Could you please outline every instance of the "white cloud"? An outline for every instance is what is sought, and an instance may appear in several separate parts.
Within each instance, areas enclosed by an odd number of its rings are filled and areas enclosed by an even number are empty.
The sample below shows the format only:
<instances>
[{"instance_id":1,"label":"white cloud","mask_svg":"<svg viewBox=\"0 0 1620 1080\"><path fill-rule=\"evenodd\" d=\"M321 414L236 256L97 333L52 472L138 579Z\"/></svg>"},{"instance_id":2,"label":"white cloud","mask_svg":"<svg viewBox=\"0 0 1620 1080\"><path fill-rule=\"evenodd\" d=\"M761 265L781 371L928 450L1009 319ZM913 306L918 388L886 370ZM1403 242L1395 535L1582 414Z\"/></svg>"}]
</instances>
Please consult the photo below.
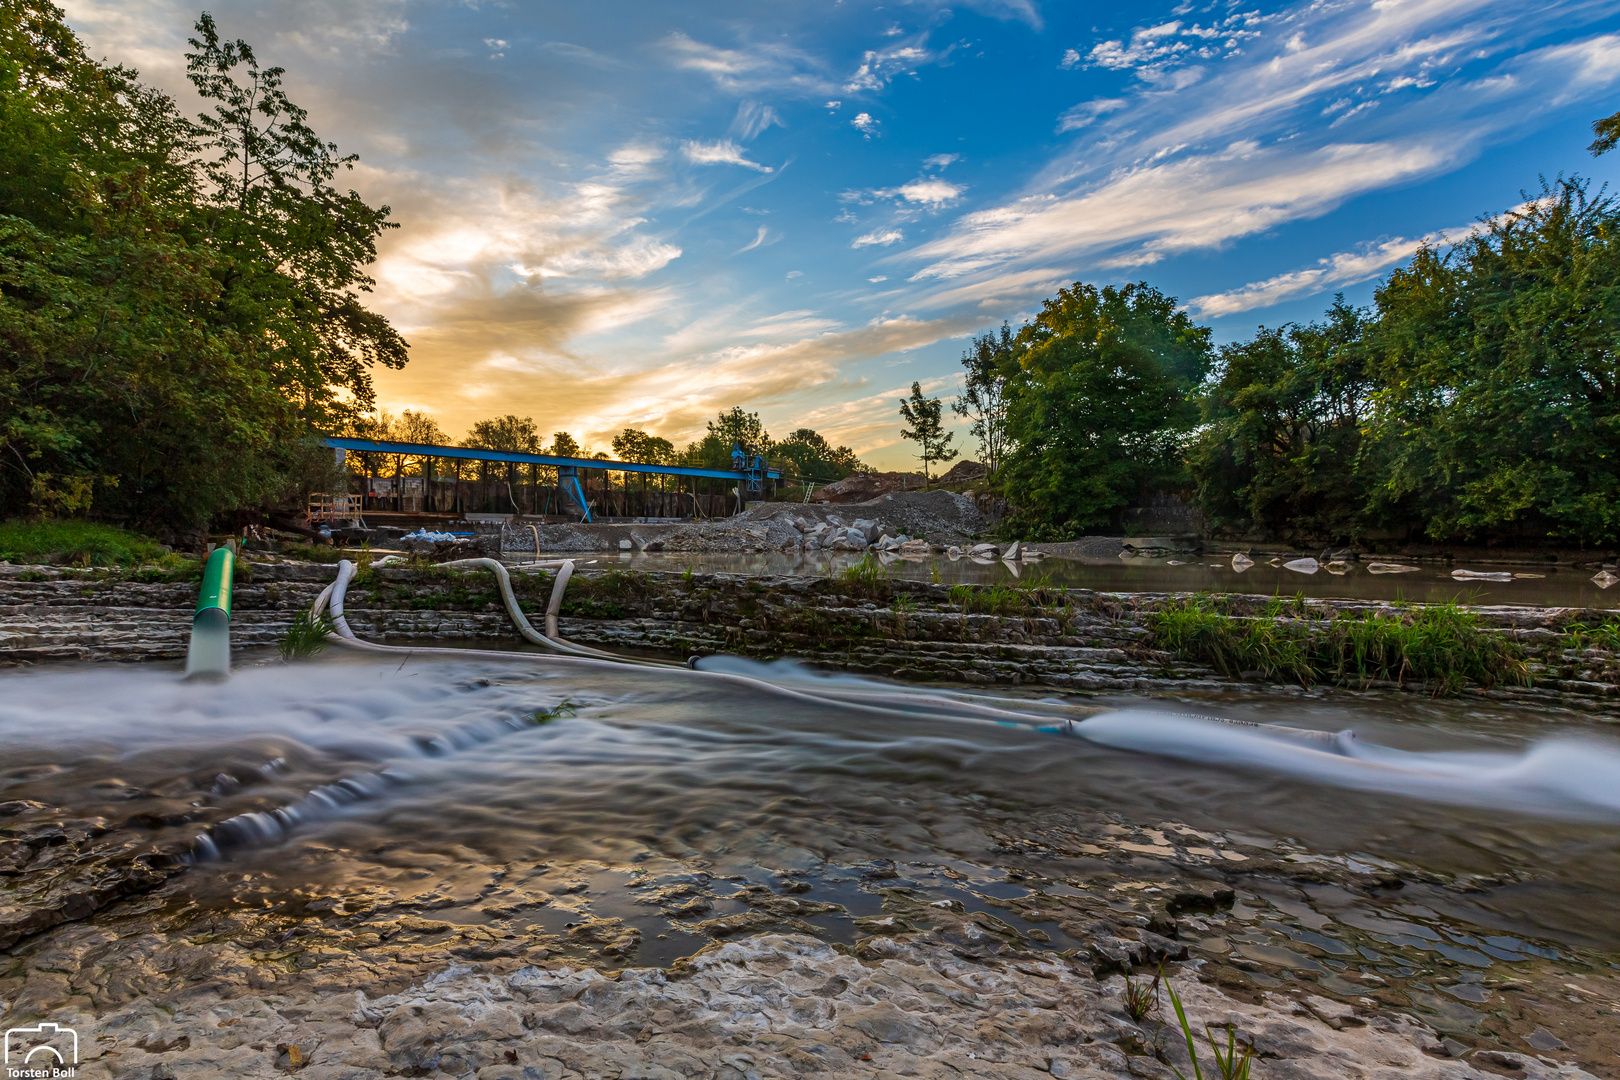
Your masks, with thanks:
<instances>
[{"instance_id":1,"label":"white cloud","mask_svg":"<svg viewBox=\"0 0 1620 1080\"><path fill-rule=\"evenodd\" d=\"M1087 127L1106 114L1124 108L1128 102L1122 98L1103 98L1080 103L1060 114L1056 130L1060 133Z\"/></svg>"},{"instance_id":2,"label":"white cloud","mask_svg":"<svg viewBox=\"0 0 1620 1080\"><path fill-rule=\"evenodd\" d=\"M915 74L918 65L936 60L936 56L920 44L921 38L914 38L912 42L885 50L869 50L864 55L862 64L843 86L844 93L881 90L898 74Z\"/></svg>"},{"instance_id":3,"label":"white cloud","mask_svg":"<svg viewBox=\"0 0 1620 1080\"><path fill-rule=\"evenodd\" d=\"M1237 13L1206 26L1173 21L1136 29L1128 40L1107 40L1095 43L1083 59L1074 48L1067 51L1060 66L1069 69L1081 66L1132 71L1145 81L1159 82L1170 69L1194 60L1211 60L1240 53L1243 42L1260 37L1263 20L1257 11Z\"/></svg>"},{"instance_id":4,"label":"white cloud","mask_svg":"<svg viewBox=\"0 0 1620 1080\"><path fill-rule=\"evenodd\" d=\"M880 283L888 280L887 275L878 275L867 279L869 283Z\"/></svg>"},{"instance_id":5,"label":"white cloud","mask_svg":"<svg viewBox=\"0 0 1620 1080\"><path fill-rule=\"evenodd\" d=\"M739 103L737 113L729 130L732 135L745 141L751 141L766 129L772 126L787 126L773 107L754 101L744 101Z\"/></svg>"},{"instance_id":6,"label":"white cloud","mask_svg":"<svg viewBox=\"0 0 1620 1080\"><path fill-rule=\"evenodd\" d=\"M923 160L923 165L925 169L943 170L953 163L961 159L962 155L954 153L942 153L929 156Z\"/></svg>"},{"instance_id":7,"label":"white cloud","mask_svg":"<svg viewBox=\"0 0 1620 1080\"><path fill-rule=\"evenodd\" d=\"M694 164L703 165L729 164L749 168L768 175L774 171L771 167L752 161L747 158L744 150L731 140L718 140L713 142L684 141L681 147L683 155Z\"/></svg>"},{"instance_id":8,"label":"white cloud","mask_svg":"<svg viewBox=\"0 0 1620 1080\"><path fill-rule=\"evenodd\" d=\"M903 234L901 230L893 228L889 228L868 233L856 238L851 244L852 248L857 249L869 246L888 246L903 240Z\"/></svg>"},{"instance_id":9,"label":"white cloud","mask_svg":"<svg viewBox=\"0 0 1620 1080\"><path fill-rule=\"evenodd\" d=\"M780 234L774 233L766 226L760 226L754 239L734 254L741 254L775 242L780 239Z\"/></svg>"},{"instance_id":10,"label":"white cloud","mask_svg":"<svg viewBox=\"0 0 1620 1080\"><path fill-rule=\"evenodd\" d=\"M851 122L852 126L863 133L868 138L879 129L880 123L867 112L860 112Z\"/></svg>"},{"instance_id":11,"label":"white cloud","mask_svg":"<svg viewBox=\"0 0 1620 1080\"><path fill-rule=\"evenodd\" d=\"M959 186L937 178L922 178L904 185L897 189L897 194L908 202L918 203L937 208L957 199L964 189Z\"/></svg>"},{"instance_id":12,"label":"white cloud","mask_svg":"<svg viewBox=\"0 0 1620 1080\"><path fill-rule=\"evenodd\" d=\"M912 254L934 261L914 275L918 279L957 277L1011 261L1064 260L1132 245L1135 262L1150 262L1168 252L1215 246L1291 220L1323 214L1350 196L1432 172L1455 159L1446 147L1424 141L1405 144L1340 144L1297 155L1240 143L1221 153L1120 170L1098 187L1065 198L1050 194L1031 195L1014 203L966 215L949 235L921 246Z\"/></svg>"},{"instance_id":13,"label":"white cloud","mask_svg":"<svg viewBox=\"0 0 1620 1080\"><path fill-rule=\"evenodd\" d=\"M662 40L662 45L675 67L708 75L719 88L730 93L747 94L771 90L795 93L809 97L823 97L837 85L826 74L821 62L804 51L779 43L750 43L740 48L729 49L698 42L682 32L673 32Z\"/></svg>"}]
</instances>

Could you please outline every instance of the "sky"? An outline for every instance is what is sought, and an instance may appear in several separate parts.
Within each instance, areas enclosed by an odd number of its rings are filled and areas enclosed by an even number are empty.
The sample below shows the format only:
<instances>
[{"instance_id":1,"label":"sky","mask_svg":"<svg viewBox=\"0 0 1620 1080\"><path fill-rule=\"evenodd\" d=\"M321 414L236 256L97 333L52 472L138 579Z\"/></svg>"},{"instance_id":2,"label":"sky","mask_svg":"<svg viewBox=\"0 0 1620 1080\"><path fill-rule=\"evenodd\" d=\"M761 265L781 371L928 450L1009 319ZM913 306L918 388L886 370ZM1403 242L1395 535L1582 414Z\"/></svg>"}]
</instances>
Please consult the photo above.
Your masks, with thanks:
<instances>
[{"instance_id":1,"label":"sky","mask_svg":"<svg viewBox=\"0 0 1620 1080\"><path fill-rule=\"evenodd\" d=\"M1377 282L1423 243L1456 239L1558 173L1612 179L1620 154L1591 158L1591 121L1620 110L1620 0L1321 0L1295 4L745 0L561 3L537 0L221 0L210 7L224 37L247 39L263 63L286 67L286 87L320 134L361 158L346 182L401 224L382 240L370 305L390 318L412 345L407 368L376 373L381 405L429 411L456 437L478 419L515 412L600 450L626 425L685 443L733 404L759 413L774 436L811 426L881 468L914 467L914 445L899 440L898 401L916 380L929 395L953 396L970 337L1008 321L1016 328L1061 286L1146 281L1177 299L1223 343L1272 325L1318 318L1337 292L1370 305ZM195 113L182 55L200 9L174 0L57 0L94 55L130 65Z\"/></svg>"}]
</instances>

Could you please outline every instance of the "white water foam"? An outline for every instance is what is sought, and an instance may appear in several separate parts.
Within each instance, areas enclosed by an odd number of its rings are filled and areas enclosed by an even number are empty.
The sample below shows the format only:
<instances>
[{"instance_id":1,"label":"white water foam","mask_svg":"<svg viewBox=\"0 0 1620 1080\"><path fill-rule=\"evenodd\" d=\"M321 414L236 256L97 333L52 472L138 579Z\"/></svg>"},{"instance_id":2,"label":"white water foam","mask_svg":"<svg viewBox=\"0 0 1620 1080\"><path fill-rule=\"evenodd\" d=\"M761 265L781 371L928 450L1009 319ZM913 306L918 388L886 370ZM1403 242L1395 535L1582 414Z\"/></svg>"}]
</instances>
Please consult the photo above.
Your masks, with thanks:
<instances>
[{"instance_id":1,"label":"white water foam","mask_svg":"<svg viewBox=\"0 0 1620 1080\"><path fill-rule=\"evenodd\" d=\"M1474 752L1408 752L1341 736L1330 744L1310 745L1297 739L1270 734L1264 725L1235 724L1144 710L1124 710L1089 718L1074 725L1074 734L1101 745L1217 765L1251 768L1336 787L1397 795L1425 801L1579 820L1620 820L1620 743L1588 737L1554 737L1533 741L1520 753Z\"/></svg>"}]
</instances>

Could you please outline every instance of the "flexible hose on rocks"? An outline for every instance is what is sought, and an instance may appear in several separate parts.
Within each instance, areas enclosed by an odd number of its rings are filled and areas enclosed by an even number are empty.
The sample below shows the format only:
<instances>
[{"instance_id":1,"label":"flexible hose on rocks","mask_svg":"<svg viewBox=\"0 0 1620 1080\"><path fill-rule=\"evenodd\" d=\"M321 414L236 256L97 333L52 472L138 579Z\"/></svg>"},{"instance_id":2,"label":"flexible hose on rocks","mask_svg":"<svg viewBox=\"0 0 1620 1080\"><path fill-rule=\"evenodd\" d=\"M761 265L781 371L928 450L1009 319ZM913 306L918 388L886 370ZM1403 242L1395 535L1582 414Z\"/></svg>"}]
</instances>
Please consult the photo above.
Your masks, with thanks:
<instances>
[{"instance_id":1,"label":"flexible hose on rocks","mask_svg":"<svg viewBox=\"0 0 1620 1080\"><path fill-rule=\"evenodd\" d=\"M689 664L627 657L571 643L556 633L558 610L574 564L564 561L557 575L547 609L547 635L534 630L519 606L505 566L493 559L479 558L441 564L484 567L496 573L508 614L524 638L564 655L544 658L553 662L663 668L766 690L771 693L821 705L836 704L856 711L911 718L942 714L920 711L917 706L942 705L955 714L948 718L1031 728L1042 733L1080 735L1073 718L1021 712L934 694L895 692L865 687L817 687L813 694L766 680L734 673L699 670ZM536 654L433 647L407 647L382 645L357 639L345 620L343 606L346 590L354 572L354 565L345 559L338 564L338 578L319 595L311 612L317 616L329 603L338 641L348 647L373 651L536 660ZM1354 756L1356 746L1353 731L1328 732L1207 716L1187 717L1243 729L1337 755Z\"/></svg>"},{"instance_id":2,"label":"flexible hose on rocks","mask_svg":"<svg viewBox=\"0 0 1620 1080\"><path fill-rule=\"evenodd\" d=\"M339 561L337 579L320 593L310 611L317 618L329 605L336 644L360 651L519 660L595 667L654 666L708 680L742 685L813 704L839 706L864 713L915 719L926 714L917 712L915 704L936 703L949 706L956 714L952 719L1031 727L1047 733L1070 733L1074 720L1023 713L939 697L829 687L812 694L746 675L704 670L667 662L630 660L607 653L568 647L533 630L519 608L504 575L505 567L491 559L463 560L469 564L493 564L505 586L502 593L508 597L508 611L527 639L556 649L564 655L544 655L522 652L386 645L358 639L346 621L343 602L356 568L347 560ZM553 601L560 604L560 594L554 585Z\"/></svg>"}]
</instances>

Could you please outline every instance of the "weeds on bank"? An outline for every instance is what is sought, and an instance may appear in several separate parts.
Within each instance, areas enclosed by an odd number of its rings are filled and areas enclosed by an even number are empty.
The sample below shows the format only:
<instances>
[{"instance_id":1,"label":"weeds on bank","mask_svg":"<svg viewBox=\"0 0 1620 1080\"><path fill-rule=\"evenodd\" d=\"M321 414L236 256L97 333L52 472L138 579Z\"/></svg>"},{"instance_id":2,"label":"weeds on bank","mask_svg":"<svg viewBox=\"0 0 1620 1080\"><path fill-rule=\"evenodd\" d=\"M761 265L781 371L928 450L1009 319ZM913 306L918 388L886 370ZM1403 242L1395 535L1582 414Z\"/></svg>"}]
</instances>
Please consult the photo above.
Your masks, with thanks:
<instances>
[{"instance_id":1,"label":"weeds on bank","mask_svg":"<svg viewBox=\"0 0 1620 1080\"><path fill-rule=\"evenodd\" d=\"M334 623L327 613L323 612L318 616L312 616L308 610L299 610L279 642L279 651L284 661L307 658L315 655L326 647L328 638L335 630Z\"/></svg>"},{"instance_id":2,"label":"weeds on bank","mask_svg":"<svg viewBox=\"0 0 1620 1080\"><path fill-rule=\"evenodd\" d=\"M169 552L155 540L114 526L77 520L35 520L14 519L0 522L0 560L16 563L50 563L85 567L100 566L154 566L173 568L186 560Z\"/></svg>"},{"instance_id":3,"label":"weeds on bank","mask_svg":"<svg viewBox=\"0 0 1620 1080\"><path fill-rule=\"evenodd\" d=\"M888 571L877 558L865 554L861 559L839 572L838 580L855 594L874 595L887 592L890 586L890 581Z\"/></svg>"},{"instance_id":4,"label":"weeds on bank","mask_svg":"<svg viewBox=\"0 0 1620 1080\"><path fill-rule=\"evenodd\" d=\"M1193 598L1150 615L1149 626L1157 646L1207 664L1231 678L1254 671L1267 680L1297 682L1304 685L1341 680L1433 681L1437 694L1456 694L1470 680L1488 688L1499 683L1526 685L1530 680L1521 648L1505 637L1479 629L1476 616L1453 603L1406 609L1396 614L1369 613L1316 620L1284 616L1288 602L1273 599L1259 618L1233 617L1207 597Z\"/></svg>"},{"instance_id":5,"label":"weeds on bank","mask_svg":"<svg viewBox=\"0 0 1620 1080\"><path fill-rule=\"evenodd\" d=\"M1570 649L1597 648L1613 651L1620 651L1620 624L1606 622L1593 625L1581 623L1571 623L1566 627L1567 639L1565 647Z\"/></svg>"}]
</instances>

